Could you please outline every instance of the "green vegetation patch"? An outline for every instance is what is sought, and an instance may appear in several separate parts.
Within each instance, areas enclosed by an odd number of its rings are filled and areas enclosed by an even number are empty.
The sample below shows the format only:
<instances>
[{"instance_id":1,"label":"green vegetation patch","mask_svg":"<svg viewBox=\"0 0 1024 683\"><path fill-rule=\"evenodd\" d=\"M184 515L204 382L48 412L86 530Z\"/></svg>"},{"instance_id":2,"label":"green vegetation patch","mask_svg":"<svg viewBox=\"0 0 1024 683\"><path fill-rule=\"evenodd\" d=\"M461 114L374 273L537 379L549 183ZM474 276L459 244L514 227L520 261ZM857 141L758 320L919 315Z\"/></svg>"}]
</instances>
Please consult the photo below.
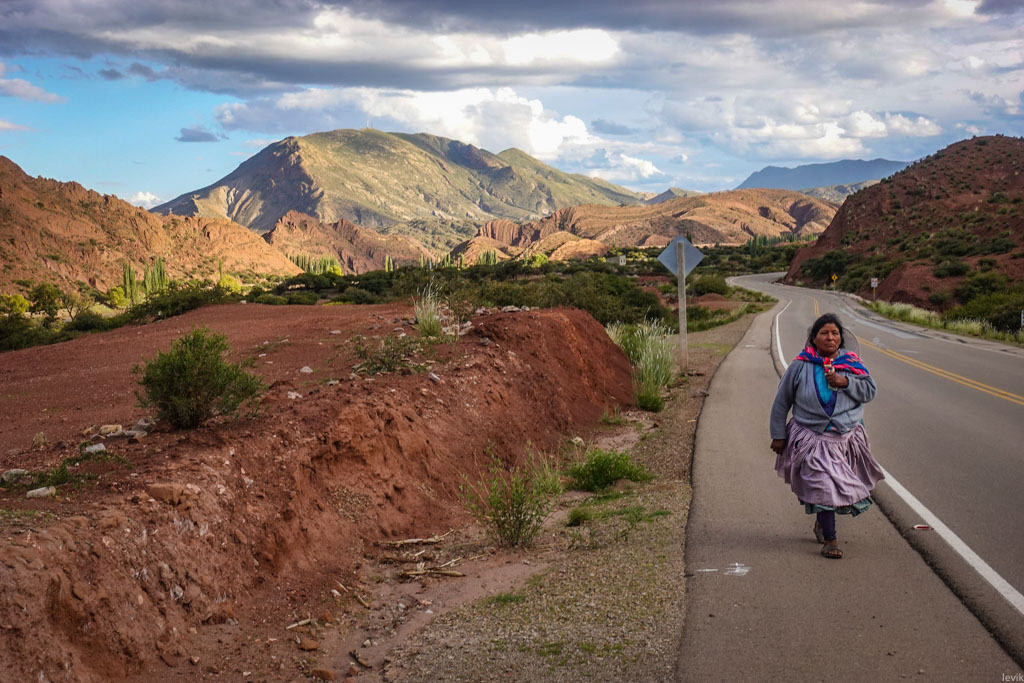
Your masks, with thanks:
<instances>
[{"instance_id":1,"label":"green vegetation patch","mask_svg":"<svg viewBox=\"0 0 1024 683\"><path fill-rule=\"evenodd\" d=\"M588 451L584 462L574 465L568 469L567 474L570 479L570 488L577 490L597 492L607 488L624 479L635 482L645 482L654 478L640 463L635 463L627 452L604 450L595 448Z\"/></svg>"}]
</instances>

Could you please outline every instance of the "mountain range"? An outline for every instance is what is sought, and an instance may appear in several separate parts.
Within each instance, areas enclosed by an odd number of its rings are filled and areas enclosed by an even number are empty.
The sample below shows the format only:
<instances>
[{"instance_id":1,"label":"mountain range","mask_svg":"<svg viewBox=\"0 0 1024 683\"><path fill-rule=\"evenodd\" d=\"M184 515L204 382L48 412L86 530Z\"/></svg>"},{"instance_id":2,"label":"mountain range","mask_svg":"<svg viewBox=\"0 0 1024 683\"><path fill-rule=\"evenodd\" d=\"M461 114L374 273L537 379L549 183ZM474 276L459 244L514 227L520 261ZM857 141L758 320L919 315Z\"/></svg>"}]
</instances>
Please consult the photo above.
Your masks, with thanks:
<instances>
[{"instance_id":1,"label":"mountain range","mask_svg":"<svg viewBox=\"0 0 1024 683\"><path fill-rule=\"evenodd\" d=\"M182 195L153 209L155 213L228 218L261 234L267 232L289 211L298 211L327 224L346 221L387 233L399 233L420 237L429 247L442 250L472 235L479 224L495 219L530 220L565 207L587 203L608 206L642 203L639 194L596 178L561 172L514 148L496 154L458 141L432 135L388 133L371 129L353 130L346 129L289 138L271 144L214 184Z\"/></svg>"},{"instance_id":2,"label":"mountain range","mask_svg":"<svg viewBox=\"0 0 1024 683\"><path fill-rule=\"evenodd\" d=\"M885 178L905 168L910 162L875 159L870 161L860 160L844 160L827 163L817 163L788 168L768 166L752 174L735 189L760 188L770 188L798 190L838 185L846 185Z\"/></svg>"}]
</instances>

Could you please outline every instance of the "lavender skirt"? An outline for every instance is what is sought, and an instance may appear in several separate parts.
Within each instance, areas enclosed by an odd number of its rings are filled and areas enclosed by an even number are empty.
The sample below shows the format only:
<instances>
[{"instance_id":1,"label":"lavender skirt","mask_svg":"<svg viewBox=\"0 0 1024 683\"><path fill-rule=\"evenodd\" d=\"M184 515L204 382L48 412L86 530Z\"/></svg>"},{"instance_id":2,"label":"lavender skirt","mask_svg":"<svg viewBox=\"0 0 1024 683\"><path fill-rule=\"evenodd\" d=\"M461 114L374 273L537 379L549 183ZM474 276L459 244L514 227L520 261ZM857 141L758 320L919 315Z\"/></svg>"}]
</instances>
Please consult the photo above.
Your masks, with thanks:
<instances>
[{"instance_id":1,"label":"lavender skirt","mask_svg":"<svg viewBox=\"0 0 1024 683\"><path fill-rule=\"evenodd\" d=\"M870 505L869 495L877 483L884 478L881 468L871 455L867 434L862 424L845 433L826 432L819 434L791 420L787 427L787 444L782 454L777 456L775 469L810 512L833 509L838 512L858 514Z\"/></svg>"}]
</instances>

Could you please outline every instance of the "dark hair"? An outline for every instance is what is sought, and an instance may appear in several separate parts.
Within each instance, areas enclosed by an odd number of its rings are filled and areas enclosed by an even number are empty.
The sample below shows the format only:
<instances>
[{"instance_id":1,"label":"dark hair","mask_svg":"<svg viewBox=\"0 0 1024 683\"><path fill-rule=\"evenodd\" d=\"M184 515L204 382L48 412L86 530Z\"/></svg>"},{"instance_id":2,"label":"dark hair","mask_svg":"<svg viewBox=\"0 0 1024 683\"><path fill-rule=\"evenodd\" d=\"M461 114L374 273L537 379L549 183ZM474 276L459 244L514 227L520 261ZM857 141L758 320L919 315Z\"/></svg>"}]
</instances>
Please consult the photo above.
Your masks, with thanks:
<instances>
[{"instance_id":1,"label":"dark hair","mask_svg":"<svg viewBox=\"0 0 1024 683\"><path fill-rule=\"evenodd\" d=\"M840 320L836 314L832 313L825 313L818 318L812 325L808 332L807 345L814 346L813 340L824 325L828 324L832 324L836 326L840 334L840 341L839 348L845 347L845 341L846 341L844 328Z\"/></svg>"}]
</instances>

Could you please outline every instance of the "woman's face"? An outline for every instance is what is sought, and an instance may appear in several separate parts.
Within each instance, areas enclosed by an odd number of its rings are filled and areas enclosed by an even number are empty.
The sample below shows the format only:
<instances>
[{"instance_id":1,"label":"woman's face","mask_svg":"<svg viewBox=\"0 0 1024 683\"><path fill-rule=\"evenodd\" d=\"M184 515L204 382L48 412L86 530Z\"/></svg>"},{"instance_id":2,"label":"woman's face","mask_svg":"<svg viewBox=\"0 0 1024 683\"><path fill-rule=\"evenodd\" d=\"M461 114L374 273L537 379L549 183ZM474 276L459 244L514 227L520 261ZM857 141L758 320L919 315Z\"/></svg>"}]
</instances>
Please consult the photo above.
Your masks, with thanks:
<instances>
[{"instance_id":1,"label":"woman's face","mask_svg":"<svg viewBox=\"0 0 1024 683\"><path fill-rule=\"evenodd\" d=\"M839 348L841 340L841 335L837 326L832 323L827 323L820 328L815 336L813 342L819 354L826 356L833 356Z\"/></svg>"}]
</instances>

